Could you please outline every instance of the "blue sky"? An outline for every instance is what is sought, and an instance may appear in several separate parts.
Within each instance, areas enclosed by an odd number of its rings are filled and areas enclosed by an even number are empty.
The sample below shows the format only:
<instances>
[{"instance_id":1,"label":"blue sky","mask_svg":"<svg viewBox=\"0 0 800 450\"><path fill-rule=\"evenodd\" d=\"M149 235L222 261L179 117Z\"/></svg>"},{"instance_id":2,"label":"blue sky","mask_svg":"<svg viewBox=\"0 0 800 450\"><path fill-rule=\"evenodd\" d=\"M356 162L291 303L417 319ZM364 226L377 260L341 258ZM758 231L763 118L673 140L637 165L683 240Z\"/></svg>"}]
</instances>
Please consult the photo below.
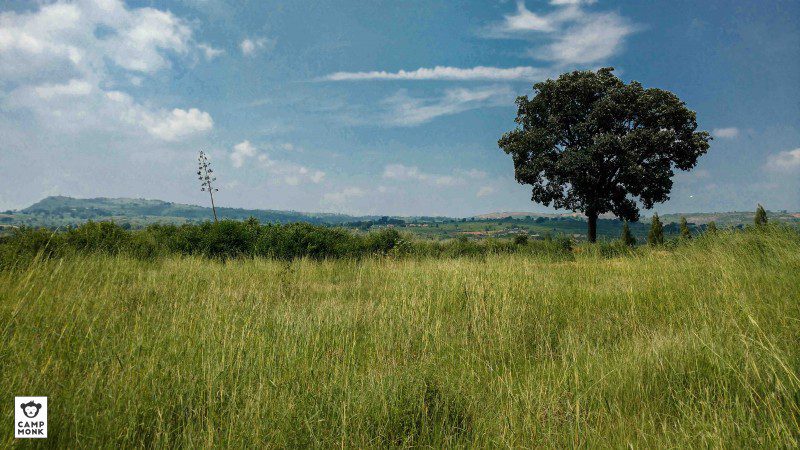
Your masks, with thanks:
<instances>
[{"instance_id":1,"label":"blue sky","mask_svg":"<svg viewBox=\"0 0 800 450\"><path fill-rule=\"evenodd\" d=\"M185 0L180 2L100 0L69 2L9 1L0 5L0 140L0 209L25 207L47 195L144 197L199 204L207 202L193 175L198 150L209 152L219 178L218 204L243 207L376 214L463 216L494 211L550 211L530 202L529 188L514 183L511 159L496 147L500 134L514 127L514 96L530 93L532 83L571 70L613 66L620 77L676 92L698 115L700 127L717 136L694 171L676 175L671 201L656 207L658 212L752 210L758 201L771 210L800 208L800 2L551 0L446 2L400 1L273 1Z\"/></svg>"}]
</instances>

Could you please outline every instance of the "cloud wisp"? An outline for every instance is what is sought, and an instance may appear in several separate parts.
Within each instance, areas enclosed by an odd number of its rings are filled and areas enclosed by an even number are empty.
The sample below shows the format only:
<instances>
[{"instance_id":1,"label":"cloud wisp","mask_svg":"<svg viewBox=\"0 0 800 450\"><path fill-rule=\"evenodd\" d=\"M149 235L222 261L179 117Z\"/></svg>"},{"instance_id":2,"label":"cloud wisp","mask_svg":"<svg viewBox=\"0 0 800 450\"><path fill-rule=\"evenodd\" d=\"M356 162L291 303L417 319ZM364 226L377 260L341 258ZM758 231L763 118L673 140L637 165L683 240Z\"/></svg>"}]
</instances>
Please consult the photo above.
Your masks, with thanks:
<instances>
[{"instance_id":1,"label":"cloud wisp","mask_svg":"<svg viewBox=\"0 0 800 450\"><path fill-rule=\"evenodd\" d=\"M232 166L236 168L241 168L249 164L253 164L257 167L263 169L272 176L273 181L281 182L291 186L295 186L305 182L309 182L315 184L321 183L325 177L325 172L288 161L272 159L266 152L260 150L247 139L235 145L229 155Z\"/></svg>"},{"instance_id":2,"label":"cloud wisp","mask_svg":"<svg viewBox=\"0 0 800 450\"><path fill-rule=\"evenodd\" d=\"M738 137L740 133L739 129L735 127L728 127L726 128L716 128L712 130L712 136L716 138L723 139L734 139Z\"/></svg>"},{"instance_id":3,"label":"cloud wisp","mask_svg":"<svg viewBox=\"0 0 800 450\"><path fill-rule=\"evenodd\" d=\"M431 98L422 98L412 97L404 90L400 90L382 102L386 109L383 114L383 121L386 125L407 127L417 126L431 121L438 117L456 114L470 110L480 108L506 105L513 101L514 94L509 86L488 86L475 89L460 88L448 89L439 97Z\"/></svg>"},{"instance_id":4,"label":"cloud wisp","mask_svg":"<svg viewBox=\"0 0 800 450\"><path fill-rule=\"evenodd\" d=\"M401 70L396 72L378 71L356 72L336 72L319 79L323 81L353 81L376 80L449 80L454 81L477 80L505 80L509 81L518 80L530 81L545 78L551 75L549 70L526 66L507 68L480 66L469 68L463 68L443 66L438 66L431 68L421 68L409 71Z\"/></svg>"},{"instance_id":5,"label":"cloud wisp","mask_svg":"<svg viewBox=\"0 0 800 450\"><path fill-rule=\"evenodd\" d=\"M597 12L587 11L584 6L596 3L591 0L552 0L552 11L541 14L530 11L523 1L518 1L515 13L505 15L503 20L484 28L481 33L484 37L500 39L547 39L549 43L528 49L525 53L528 57L550 63L547 67L520 66L507 68L480 66L464 68L445 66L423 67L413 70L386 71L382 70L349 72L341 71L321 77L317 81L413 80L447 80L456 81L479 80L515 80L534 81L553 76L566 66L592 64L606 59L616 54L623 48L627 37L637 31L638 27L616 12Z\"/></svg>"},{"instance_id":6,"label":"cloud wisp","mask_svg":"<svg viewBox=\"0 0 800 450\"><path fill-rule=\"evenodd\" d=\"M616 12L598 12L587 10L584 6L595 2L572 0L559 0L550 2L554 9L545 13L534 13L527 8L524 1L519 0L515 13L504 16L504 20L489 26L483 30L483 36L491 38L535 40L539 41L543 39L550 42L543 45L538 45L528 50L525 54L532 58L550 62L560 67L597 63L618 53L624 46L626 38L637 31L638 27Z\"/></svg>"},{"instance_id":7,"label":"cloud wisp","mask_svg":"<svg viewBox=\"0 0 800 450\"><path fill-rule=\"evenodd\" d=\"M356 198L364 197L366 195L366 191L358 187L347 187L339 191L330 192L323 194L323 202L337 206L341 206Z\"/></svg>"},{"instance_id":8,"label":"cloud wisp","mask_svg":"<svg viewBox=\"0 0 800 450\"><path fill-rule=\"evenodd\" d=\"M385 165L382 177L388 180L421 182L437 186L456 186L468 184L468 179L482 179L486 177L486 173L477 169L465 170L455 170L452 175L429 173L421 170L416 166L409 166L402 164L397 163Z\"/></svg>"},{"instance_id":9,"label":"cloud wisp","mask_svg":"<svg viewBox=\"0 0 800 450\"><path fill-rule=\"evenodd\" d=\"M253 57L258 53L264 51L272 51L276 45L276 40L261 37L263 38L245 38L240 44L240 49L243 55L249 57Z\"/></svg>"},{"instance_id":10,"label":"cloud wisp","mask_svg":"<svg viewBox=\"0 0 800 450\"><path fill-rule=\"evenodd\" d=\"M800 148L786 151L782 151L775 154L769 155L765 164L764 168L768 171L776 173L791 174L800 172Z\"/></svg>"}]
</instances>

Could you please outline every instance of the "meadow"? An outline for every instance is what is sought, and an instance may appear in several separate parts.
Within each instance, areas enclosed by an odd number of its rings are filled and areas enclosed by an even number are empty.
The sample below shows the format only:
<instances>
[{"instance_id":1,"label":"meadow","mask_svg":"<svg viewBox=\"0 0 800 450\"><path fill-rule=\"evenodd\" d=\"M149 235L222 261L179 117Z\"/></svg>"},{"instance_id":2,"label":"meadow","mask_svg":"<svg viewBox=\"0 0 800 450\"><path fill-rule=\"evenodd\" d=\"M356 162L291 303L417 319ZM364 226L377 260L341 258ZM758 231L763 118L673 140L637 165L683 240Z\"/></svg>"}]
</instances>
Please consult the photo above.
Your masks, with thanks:
<instances>
[{"instance_id":1,"label":"meadow","mask_svg":"<svg viewBox=\"0 0 800 450\"><path fill-rule=\"evenodd\" d=\"M661 247L640 247L627 252L606 252L598 245L579 244L560 257L532 252L485 252L469 256L371 256L360 258L210 258L195 254L173 254L144 259L127 253L79 252L36 257L0 268L0 391L3 395L1 446L13 446L11 402L13 395L49 395L49 439L25 444L58 447L356 447L684 447L775 448L800 446L800 234L794 229L772 226L707 235Z\"/></svg>"}]
</instances>

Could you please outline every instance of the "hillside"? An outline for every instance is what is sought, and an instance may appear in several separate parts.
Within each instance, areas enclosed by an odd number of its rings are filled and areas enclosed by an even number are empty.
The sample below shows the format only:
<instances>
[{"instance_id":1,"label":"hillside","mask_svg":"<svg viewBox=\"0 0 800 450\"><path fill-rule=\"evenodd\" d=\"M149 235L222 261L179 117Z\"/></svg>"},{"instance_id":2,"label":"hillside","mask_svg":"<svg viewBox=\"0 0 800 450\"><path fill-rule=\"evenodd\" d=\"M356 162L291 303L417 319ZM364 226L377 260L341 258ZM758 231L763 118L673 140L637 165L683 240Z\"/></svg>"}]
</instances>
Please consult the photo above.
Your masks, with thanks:
<instances>
[{"instance_id":1,"label":"hillside","mask_svg":"<svg viewBox=\"0 0 800 450\"><path fill-rule=\"evenodd\" d=\"M157 222L166 223L180 223L204 221L213 217L211 208L207 207L154 200L126 198L104 198L79 199L63 196L50 196L20 211L4 215L40 226L56 226L84 222L88 220L112 220L129 223L133 225L144 225ZM337 224L362 219L347 215L288 211L218 207L217 212L220 219L228 219L243 220L253 216L263 222L281 223L304 222L320 224Z\"/></svg>"},{"instance_id":2,"label":"hillside","mask_svg":"<svg viewBox=\"0 0 800 450\"><path fill-rule=\"evenodd\" d=\"M354 216L339 214L218 207L217 211L220 219L244 220L253 216L263 223L284 223L303 222L322 225L339 226L363 231L384 227L398 227L418 237L436 239L447 239L464 236L474 239L493 237L501 238L524 234L534 237L563 234L581 240L587 231L584 216L578 213L498 212L464 218L436 217L404 217ZM211 208L156 200L125 198L102 198L80 199L62 196L53 196L44 199L20 211L8 211L0 216L0 230L21 226L29 226L54 228L79 225L88 221L113 221L127 228L141 228L154 223L171 224L199 223L213 218ZM754 212L725 212L721 213L685 213L691 228L699 232L710 221L715 221L719 227L736 227L752 223ZM620 234L621 222L605 214L598 222L598 234L605 239L615 239ZM769 211L770 221L800 224L800 213ZM662 216L667 235L676 235L681 214L667 214ZM631 231L643 243L648 231L650 217L644 217L640 222L631 224Z\"/></svg>"}]
</instances>

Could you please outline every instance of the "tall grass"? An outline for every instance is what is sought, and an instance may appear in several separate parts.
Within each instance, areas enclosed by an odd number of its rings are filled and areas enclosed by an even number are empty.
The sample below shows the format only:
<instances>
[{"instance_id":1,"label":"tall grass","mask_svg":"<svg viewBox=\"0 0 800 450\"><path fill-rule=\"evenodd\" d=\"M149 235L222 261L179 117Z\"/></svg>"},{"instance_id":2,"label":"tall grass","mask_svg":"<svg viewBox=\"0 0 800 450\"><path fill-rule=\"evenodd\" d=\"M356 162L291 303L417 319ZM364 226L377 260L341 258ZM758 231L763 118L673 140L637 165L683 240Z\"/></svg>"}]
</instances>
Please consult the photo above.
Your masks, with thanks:
<instances>
[{"instance_id":1,"label":"tall grass","mask_svg":"<svg viewBox=\"0 0 800 450\"><path fill-rule=\"evenodd\" d=\"M0 388L2 399L0 446L13 445L11 400L14 395L49 395L49 439L34 444L58 447L475 447L797 447L800 442L800 240L795 230L772 228L763 231L721 233L665 249L641 249L615 258L586 246L571 260L554 261L529 255L490 255L483 258L383 258L287 261L264 259L217 261L194 256L175 256L149 261L123 255L77 254L64 258L44 259L0 271Z\"/></svg>"}]
</instances>

